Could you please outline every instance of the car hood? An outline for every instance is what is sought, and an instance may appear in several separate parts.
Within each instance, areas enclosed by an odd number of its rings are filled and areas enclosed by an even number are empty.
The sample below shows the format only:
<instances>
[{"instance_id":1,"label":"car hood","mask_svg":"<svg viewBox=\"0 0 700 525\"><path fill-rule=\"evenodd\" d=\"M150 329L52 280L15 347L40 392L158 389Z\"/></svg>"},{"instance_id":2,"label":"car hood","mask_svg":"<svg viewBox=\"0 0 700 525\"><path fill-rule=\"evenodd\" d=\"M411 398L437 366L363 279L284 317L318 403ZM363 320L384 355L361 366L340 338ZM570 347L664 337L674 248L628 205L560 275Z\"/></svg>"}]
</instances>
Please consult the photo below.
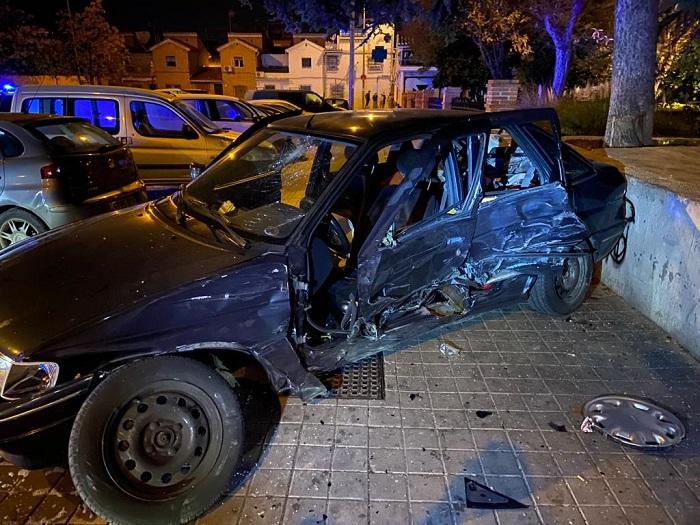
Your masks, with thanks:
<instances>
[{"instance_id":1,"label":"car hood","mask_svg":"<svg viewBox=\"0 0 700 525\"><path fill-rule=\"evenodd\" d=\"M152 203L84 221L24 242L0 255L0 350L8 355L25 358L91 324L104 321L187 285L212 278L261 254L261 250L254 245L246 249L206 242L173 224Z\"/></svg>"}]
</instances>

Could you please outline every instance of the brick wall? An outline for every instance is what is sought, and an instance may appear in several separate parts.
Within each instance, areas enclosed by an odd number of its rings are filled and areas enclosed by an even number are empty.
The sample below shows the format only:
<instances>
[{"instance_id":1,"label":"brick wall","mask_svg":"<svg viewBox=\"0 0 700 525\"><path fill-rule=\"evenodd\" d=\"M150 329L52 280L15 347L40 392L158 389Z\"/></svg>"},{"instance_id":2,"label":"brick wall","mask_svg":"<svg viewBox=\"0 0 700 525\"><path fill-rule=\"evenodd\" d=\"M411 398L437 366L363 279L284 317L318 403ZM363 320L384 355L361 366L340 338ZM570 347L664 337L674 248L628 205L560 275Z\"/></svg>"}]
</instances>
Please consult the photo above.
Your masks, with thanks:
<instances>
[{"instance_id":1,"label":"brick wall","mask_svg":"<svg viewBox=\"0 0 700 525\"><path fill-rule=\"evenodd\" d=\"M498 111L514 109L516 108L519 90L519 82L516 80L489 80L487 83L487 90L485 100L485 111Z\"/></svg>"}]
</instances>

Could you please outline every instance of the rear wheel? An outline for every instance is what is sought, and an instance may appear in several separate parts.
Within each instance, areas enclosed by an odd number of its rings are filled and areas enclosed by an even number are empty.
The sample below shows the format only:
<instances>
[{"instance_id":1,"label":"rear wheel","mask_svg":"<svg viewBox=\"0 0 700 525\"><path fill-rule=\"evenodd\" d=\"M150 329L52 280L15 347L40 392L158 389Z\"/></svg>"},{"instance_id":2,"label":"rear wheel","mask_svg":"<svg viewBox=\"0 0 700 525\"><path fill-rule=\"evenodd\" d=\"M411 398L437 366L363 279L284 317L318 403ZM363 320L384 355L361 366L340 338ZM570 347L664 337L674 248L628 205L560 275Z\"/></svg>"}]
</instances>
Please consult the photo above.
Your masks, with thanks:
<instances>
[{"instance_id":1,"label":"rear wheel","mask_svg":"<svg viewBox=\"0 0 700 525\"><path fill-rule=\"evenodd\" d=\"M0 214L0 249L4 248L21 241L29 237L35 236L48 230L45 224L35 216L28 212L20 209L11 209Z\"/></svg>"},{"instance_id":2,"label":"rear wheel","mask_svg":"<svg viewBox=\"0 0 700 525\"><path fill-rule=\"evenodd\" d=\"M183 524L195 520L228 495L240 460L243 436L243 423L238 398L226 380L211 368L197 361L180 357L160 357L131 363L110 374L88 397L79 412L72 429L69 446L69 465L72 478L79 494L91 509L111 523L128 523L151 524L172 523Z\"/></svg>"},{"instance_id":3,"label":"rear wheel","mask_svg":"<svg viewBox=\"0 0 700 525\"><path fill-rule=\"evenodd\" d=\"M559 271L555 273L544 274L539 276L530 294L530 306L537 311L550 315L566 315L577 309L584 300L591 284L593 269L593 263L590 255L581 255L581 256L565 258Z\"/></svg>"}]
</instances>

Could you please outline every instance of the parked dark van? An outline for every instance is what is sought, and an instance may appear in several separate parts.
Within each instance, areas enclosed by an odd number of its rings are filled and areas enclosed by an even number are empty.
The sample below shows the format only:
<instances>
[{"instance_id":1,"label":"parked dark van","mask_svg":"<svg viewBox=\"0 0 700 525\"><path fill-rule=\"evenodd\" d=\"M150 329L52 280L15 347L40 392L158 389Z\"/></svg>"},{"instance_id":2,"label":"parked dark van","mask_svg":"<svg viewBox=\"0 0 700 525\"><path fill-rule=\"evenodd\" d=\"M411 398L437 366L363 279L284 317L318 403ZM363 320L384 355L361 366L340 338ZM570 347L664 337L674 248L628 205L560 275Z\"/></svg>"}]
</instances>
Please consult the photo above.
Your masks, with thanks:
<instances>
[{"instance_id":1,"label":"parked dark van","mask_svg":"<svg viewBox=\"0 0 700 525\"><path fill-rule=\"evenodd\" d=\"M250 97L252 100L263 99L280 99L294 104L306 112L312 113L316 113L334 111L340 111L341 109L333 105L328 101L313 91L307 90L286 90L264 89L254 91Z\"/></svg>"}]
</instances>

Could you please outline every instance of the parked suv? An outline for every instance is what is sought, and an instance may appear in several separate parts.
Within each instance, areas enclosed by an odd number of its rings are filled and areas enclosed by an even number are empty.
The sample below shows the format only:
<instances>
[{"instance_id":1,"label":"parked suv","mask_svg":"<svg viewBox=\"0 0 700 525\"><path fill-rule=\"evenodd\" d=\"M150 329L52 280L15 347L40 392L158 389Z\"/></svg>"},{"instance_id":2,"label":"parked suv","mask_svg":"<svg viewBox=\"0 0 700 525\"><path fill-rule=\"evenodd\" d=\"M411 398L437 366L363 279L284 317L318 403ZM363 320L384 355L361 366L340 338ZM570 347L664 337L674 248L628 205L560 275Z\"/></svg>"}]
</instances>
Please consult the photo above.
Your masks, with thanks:
<instances>
[{"instance_id":1,"label":"parked suv","mask_svg":"<svg viewBox=\"0 0 700 525\"><path fill-rule=\"evenodd\" d=\"M85 118L128 146L132 151L140 177L152 192L161 188L174 187L191 179L191 165L204 166L239 134L232 132L224 132L207 118L170 94L139 89L107 86L40 86L29 85L18 87L12 100L12 111L27 113L43 113L78 116Z\"/></svg>"},{"instance_id":2,"label":"parked suv","mask_svg":"<svg viewBox=\"0 0 700 525\"><path fill-rule=\"evenodd\" d=\"M79 118L8 113L0 115L0 249L58 226L99 213L120 209L146 201L143 183L139 180L131 152L118 141L100 129Z\"/></svg>"},{"instance_id":3,"label":"parked suv","mask_svg":"<svg viewBox=\"0 0 700 525\"><path fill-rule=\"evenodd\" d=\"M254 100L259 99L277 99L287 101L297 106L306 112L313 113L336 111L340 111L341 109L333 105L313 91L299 90L276 90L265 89L253 91L249 98Z\"/></svg>"}]
</instances>

